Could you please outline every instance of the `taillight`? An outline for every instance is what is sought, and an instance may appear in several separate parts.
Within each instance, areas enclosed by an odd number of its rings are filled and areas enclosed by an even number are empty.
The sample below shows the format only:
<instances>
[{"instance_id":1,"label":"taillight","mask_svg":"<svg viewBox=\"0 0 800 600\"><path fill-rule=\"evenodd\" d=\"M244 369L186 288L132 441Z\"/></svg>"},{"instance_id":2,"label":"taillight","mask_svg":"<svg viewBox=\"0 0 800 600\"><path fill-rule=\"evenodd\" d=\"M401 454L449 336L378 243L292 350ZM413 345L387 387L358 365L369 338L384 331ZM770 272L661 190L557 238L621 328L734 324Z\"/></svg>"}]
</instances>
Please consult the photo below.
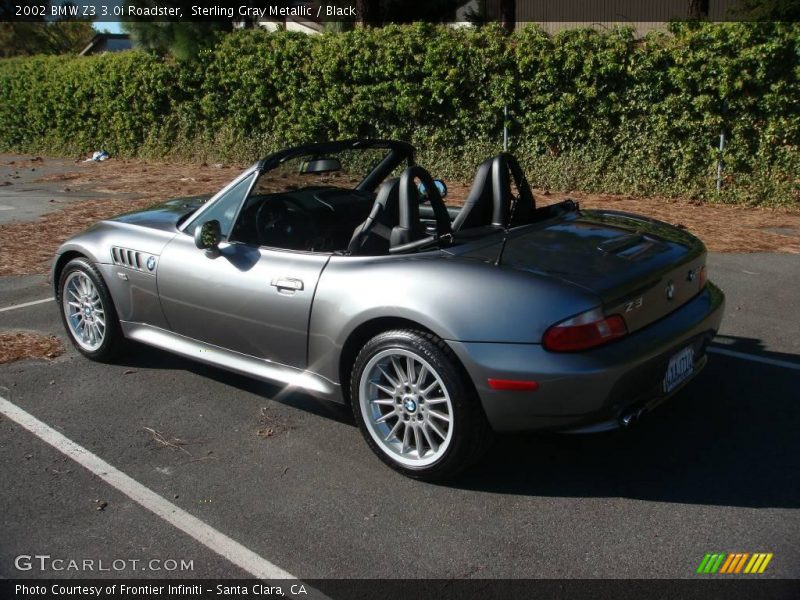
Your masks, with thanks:
<instances>
[{"instance_id":1,"label":"taillight","mask_svg":"<svg viewBox=\"0 0 800 600\"><path fill-rule=\"evenodd\" d=\"M705 286L707 282L707 269L705 265L704 265L699 268L698 276L699 288L702 290Z\"/></svg>"},{"instance_id":2,"label":"taillight","mask_svg":"<svg viewBox=\"0 0 800 600\"><path fill-rule=\"evenodd\" d=\"M572 352L592 348L609 342L624 336L628 333L623 318L619 315L604 316L600 309L593 309L552 326L546 331L543 337L543 344L546 350L557 352Z\"/></svg>"}]
</instances>

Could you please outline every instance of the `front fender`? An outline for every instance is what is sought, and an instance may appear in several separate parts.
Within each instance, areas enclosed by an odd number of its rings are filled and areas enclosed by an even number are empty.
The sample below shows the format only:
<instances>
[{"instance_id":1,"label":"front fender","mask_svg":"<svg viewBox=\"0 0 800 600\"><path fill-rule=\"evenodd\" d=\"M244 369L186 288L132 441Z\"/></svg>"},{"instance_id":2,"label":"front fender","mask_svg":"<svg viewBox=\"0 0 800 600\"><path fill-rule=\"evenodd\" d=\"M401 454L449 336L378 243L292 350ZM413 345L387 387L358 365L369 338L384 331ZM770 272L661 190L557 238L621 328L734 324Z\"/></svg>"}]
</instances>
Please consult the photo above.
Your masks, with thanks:
<instances>
[{"instance_id":1,"label":"front fender","mask_svg":"<svg viewBox=\"0 0 800 600\"><path fill-rule=\"evenodd\" d=\"M57 249L51 265L50 278L55 294L57 290L60 273L66 263L68 258L75 255L82 255L97 265L110 262L110 243L105 239L108 227L103 221L93 225L87 229L62 243Z\"/></svg>"},{"instance_id":2,"label":"front fender","mask_svg":"<svg viewBox=\"0 0 800 600\"><path fill-rule=\"evenodd\" d=\"M132 268L125 265L113 263L111 251L113 246L140 252L142 256L153 256L158 259L164 246L177 233L141 227L121 222L102 221L63 243L58 249L52 265L51 276L55 296L61 271L71 257L75 255L83 255L98 268L108 288L120 320L127 321L145 322L162 327L166 326L158 298L155 273L143 268Z\"/></svg>"}]
</instances>

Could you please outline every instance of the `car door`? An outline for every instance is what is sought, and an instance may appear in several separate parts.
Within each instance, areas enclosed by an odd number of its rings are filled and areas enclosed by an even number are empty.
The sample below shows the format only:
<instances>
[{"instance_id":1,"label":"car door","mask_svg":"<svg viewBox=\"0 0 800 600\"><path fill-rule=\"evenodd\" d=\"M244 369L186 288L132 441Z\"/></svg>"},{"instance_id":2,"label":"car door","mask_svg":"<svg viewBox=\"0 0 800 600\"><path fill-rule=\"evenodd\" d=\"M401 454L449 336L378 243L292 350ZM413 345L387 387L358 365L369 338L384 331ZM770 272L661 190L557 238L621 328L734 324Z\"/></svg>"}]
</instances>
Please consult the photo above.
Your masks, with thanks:
<instances>
[{"instance_id":1,"label":"car door","mask_svg":"<svg viewBox=\"0 0 800 600\"><path fill-rule=\"evenodd\" d=\"M305 368L309 317L314 292L321 273L329 259L329 255L262 248L251 244L221 242L218 253L199 250L189 234L179 234L165 247L159 262L157 281L162 308L171 329L176 333L230 350L294 367Z\"/></svg>"}]
</instances>

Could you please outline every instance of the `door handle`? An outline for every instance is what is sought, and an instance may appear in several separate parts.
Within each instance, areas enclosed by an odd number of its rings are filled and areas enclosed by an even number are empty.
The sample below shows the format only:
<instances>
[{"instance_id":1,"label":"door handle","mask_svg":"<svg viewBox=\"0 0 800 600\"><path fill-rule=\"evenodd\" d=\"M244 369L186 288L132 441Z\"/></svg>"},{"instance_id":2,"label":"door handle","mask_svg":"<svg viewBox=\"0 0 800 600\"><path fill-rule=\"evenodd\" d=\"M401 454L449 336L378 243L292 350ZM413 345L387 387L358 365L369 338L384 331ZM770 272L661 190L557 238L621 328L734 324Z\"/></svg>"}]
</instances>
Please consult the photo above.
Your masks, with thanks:
<instances>
[{"instance_id":1,"label":"door handle","mask_svg":"<svg viewBox=\"0 0 800 600\"><path fill-rule=\"evenodd\" d=\"M276 278L271 281L271 285L275 287L279 290L283 290L300 291L304 289L303 281L295 278L288 278L283 277L279 278Z\"/></svg>"}]
</instances>

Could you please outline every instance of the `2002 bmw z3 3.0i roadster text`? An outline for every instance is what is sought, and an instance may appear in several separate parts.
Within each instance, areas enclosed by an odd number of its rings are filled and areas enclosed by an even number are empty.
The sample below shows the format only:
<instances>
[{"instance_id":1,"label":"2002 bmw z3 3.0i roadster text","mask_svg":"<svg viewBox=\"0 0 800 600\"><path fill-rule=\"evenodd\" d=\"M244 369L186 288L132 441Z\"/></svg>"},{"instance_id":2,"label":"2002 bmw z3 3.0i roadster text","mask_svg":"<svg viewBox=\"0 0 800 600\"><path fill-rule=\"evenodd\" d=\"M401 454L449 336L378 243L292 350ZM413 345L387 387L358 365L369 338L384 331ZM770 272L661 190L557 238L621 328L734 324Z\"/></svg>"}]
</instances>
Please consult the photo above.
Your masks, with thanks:
<instances>
[{"instance_id":1,"label":"2002 bmw z3 3.0i roadster text","mask_svg":"<svg viewBox=\"0 0 800 600\"><path fill-rule=\"evenodd\" d=\"M448 477L479 458L495 432L543 429L591 432L622 426L682 388L705 364L707 346L720 326L725 298L706 278L706 250L697 238L668 224L622 212L581 210L572 200L537 208L527 180L513 156L503 153L482 162L462 208L448 208L443 200L447 187L414 162L414 148L400 141L348 140L289 148L255 163L212 198L178 199L98 223L60 246L52 268L55 291L66 330L77 349L91 359L110 360L129 339L349 405L368 445L383 461L408 476L427 479Z\"/></svg>"}]
</instances>

